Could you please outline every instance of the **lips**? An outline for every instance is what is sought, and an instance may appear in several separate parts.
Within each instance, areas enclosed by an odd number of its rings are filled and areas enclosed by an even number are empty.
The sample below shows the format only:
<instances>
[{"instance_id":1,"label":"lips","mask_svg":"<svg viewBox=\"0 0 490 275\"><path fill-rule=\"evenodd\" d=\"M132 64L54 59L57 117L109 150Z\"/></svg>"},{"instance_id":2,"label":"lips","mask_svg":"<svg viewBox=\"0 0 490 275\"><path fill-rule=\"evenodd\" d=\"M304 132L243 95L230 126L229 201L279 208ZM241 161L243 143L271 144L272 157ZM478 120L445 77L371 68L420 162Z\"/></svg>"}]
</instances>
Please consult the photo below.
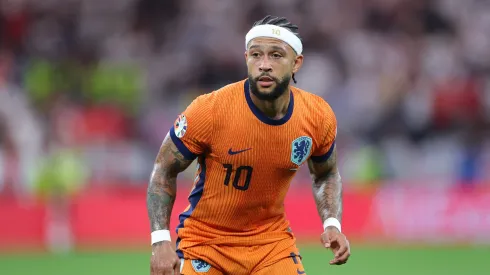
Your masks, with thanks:
<instances>
[{"instance_id":1,"label":"lips","mask_svg":"<svg viewBox=\"0 0 490 275\"><path fill-rule=\"evenodd\" d=\"M274 80L270 77L266 76L263 76L258 79L260 81L265 81L265 82L269 81L273 81Z\"/></svg>"},{"instance_id":2,"label":"lips","mask_svg":"<svg viewBox=\"0 0 490 275\"><path fill-rule=\"evenodd\" d=\"M262 87L266 88L272 86L274 83L274 79L272 77L266 76L262 76L258 78L258 84Z\"/></svg>"}]
</instances>

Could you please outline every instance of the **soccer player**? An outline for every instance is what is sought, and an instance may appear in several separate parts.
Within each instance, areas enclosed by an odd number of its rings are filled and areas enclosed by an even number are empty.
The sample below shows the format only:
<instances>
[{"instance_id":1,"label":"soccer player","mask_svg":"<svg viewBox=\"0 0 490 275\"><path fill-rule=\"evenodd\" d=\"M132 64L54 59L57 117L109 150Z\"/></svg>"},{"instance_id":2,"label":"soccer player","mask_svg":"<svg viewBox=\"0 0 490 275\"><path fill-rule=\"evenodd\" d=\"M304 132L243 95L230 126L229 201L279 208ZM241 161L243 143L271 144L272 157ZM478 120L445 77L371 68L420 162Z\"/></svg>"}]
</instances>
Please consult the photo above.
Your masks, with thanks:
<instances>
[{"instance_id":1,"label":"soccer player","mask_svg":"<svg viewBox=\"0 0 490 275\"><path fill-rule=\"evenodd\" d=\"M341 232L342 193L341 180L337 167L335 141L337 130L335 115L329 105L320 97L291 86L290 81L303 64L302 43L297 32L298 28L283 18L268 16L254 24L246 36L245 60L248 68L248 78L196 98L177 119L165 138L158 154L148 187L147 204L152 233L151 274L197 274L270 275L305 274L293 233L286 218L283 203L291 180L300 166L306 162L312 176L314 197L324 228L320 239L325 247L333 250L334 257L329 263L338 265L346 262L350 254L349 242ZM198 161L195 182L188 198L190 205L179 215L180 223L177 228L176 252L172 247L169 231L171 211L176 197L176 176L188 167L196 157Z\"/></svg>"}]
</instances>

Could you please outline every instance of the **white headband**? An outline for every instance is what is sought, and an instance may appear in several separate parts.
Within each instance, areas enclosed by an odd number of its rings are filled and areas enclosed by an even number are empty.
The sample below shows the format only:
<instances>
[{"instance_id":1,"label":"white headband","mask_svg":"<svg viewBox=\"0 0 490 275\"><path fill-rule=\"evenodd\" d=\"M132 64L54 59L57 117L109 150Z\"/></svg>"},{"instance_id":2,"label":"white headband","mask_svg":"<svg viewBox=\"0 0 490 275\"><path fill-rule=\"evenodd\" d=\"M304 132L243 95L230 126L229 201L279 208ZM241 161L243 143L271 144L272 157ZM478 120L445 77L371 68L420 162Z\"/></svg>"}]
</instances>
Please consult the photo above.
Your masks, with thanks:
<instances>
[{"instance_id":1,"label":"white headband","mask_svg":"<svg viewBox=\"0 0 490 275\"><path fill-rule=\"evenodd\" d=\"M279 39L285 42L291 46L299 56L302 52L303 48L301 41L297 36L287 29L282 27L267 24L265 25L259 25L254 27L247 33L246 38L246 49L249 42L253 39L259 37L269 37Z\"/></svg>"}]
</instances>

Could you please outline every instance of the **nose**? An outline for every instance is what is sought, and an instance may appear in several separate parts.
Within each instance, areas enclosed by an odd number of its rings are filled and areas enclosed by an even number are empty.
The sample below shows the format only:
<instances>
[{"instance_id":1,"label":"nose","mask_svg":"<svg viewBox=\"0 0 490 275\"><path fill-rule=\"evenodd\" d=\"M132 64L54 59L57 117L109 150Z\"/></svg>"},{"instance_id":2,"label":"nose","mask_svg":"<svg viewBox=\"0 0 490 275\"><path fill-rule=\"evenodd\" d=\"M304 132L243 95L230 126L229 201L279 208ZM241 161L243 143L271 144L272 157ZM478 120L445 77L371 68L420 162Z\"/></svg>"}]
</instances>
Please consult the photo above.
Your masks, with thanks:
<instances>
[{"instance_id":1,"label":"nose","mask_svg":"<svg viewBox=\"0 0 490 275\"><path fill-rule=\"evenodd\" d=\"M271 62L269 61L267 57L263 57L261 61L259 67L259 71L262 72L271 72L272 70Z\"/></svg>"}]
</instances>

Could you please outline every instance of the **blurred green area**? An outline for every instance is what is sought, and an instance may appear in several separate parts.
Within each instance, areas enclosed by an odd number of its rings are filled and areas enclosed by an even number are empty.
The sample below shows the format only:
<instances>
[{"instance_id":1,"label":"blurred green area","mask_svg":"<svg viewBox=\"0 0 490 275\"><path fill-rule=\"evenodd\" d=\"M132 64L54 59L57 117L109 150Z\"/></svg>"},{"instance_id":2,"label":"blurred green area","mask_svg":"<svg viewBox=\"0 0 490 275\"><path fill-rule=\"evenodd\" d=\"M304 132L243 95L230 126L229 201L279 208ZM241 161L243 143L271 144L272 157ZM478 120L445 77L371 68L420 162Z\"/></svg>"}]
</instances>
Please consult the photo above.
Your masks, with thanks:
<instances>
[{"instance_id":1,"label":"blurred green area","mask_svg":"<svg viewBox=\"0 0 490 275\"><path fill-rule=\"evenodd\" d=\"M115 105L129 114L134 114L140 102L140 95L143 88L143 76L141 71L138 67L131 64L124 64L120 63L116 64L103 63L95 64L81 64L74 62L56 62L40 59L32 59L26 67L23 82L24 86L28 92L31 99L37 106L46 106L57 96L64 95L83 102L86 104L104 104Z\"/></svg>"},{"instance_id":2,"label":"blurred green area","mask_svg":"<svg viewBox=\"0 0 490 275\"><path fill-rule=\"evenodd\" d=\"M46 156L45 160L40 165L39 171L35 181L35 187L37 195L43 199L51 198L54 196L60 196L68 198L82 188L87 179L88 174L80 157L80 153L73 149L67 148L63 148L53 152L51 156Z\"/></svg>"},{"instance_id":3,"label":"blurred green area","mask_svg":"<svg viewBox=\"0 0 490 275\"><path fill-rule=\"evenodd\" d=\"M418 247L414 248L400 247L381 247L353 246L351 258L347 264L342 266L330 266L328 262L332 256L331 252L325 250L318 246L299 244L306 272L310 275L330 274L343 275L365 274L388 275L396 274L401 275L456 275L465 274L478 275L489 274L490 268L490 262L487 258L490 254L490 247L483 248L455 247ZM66 275L82 275L111 274L124 275L149 274L149 251L135 250L100 251L94 250L62 255L28 253L12 255L0 255L1 274L18 275L33 274Z\"/></svg>"}]
</instances>

